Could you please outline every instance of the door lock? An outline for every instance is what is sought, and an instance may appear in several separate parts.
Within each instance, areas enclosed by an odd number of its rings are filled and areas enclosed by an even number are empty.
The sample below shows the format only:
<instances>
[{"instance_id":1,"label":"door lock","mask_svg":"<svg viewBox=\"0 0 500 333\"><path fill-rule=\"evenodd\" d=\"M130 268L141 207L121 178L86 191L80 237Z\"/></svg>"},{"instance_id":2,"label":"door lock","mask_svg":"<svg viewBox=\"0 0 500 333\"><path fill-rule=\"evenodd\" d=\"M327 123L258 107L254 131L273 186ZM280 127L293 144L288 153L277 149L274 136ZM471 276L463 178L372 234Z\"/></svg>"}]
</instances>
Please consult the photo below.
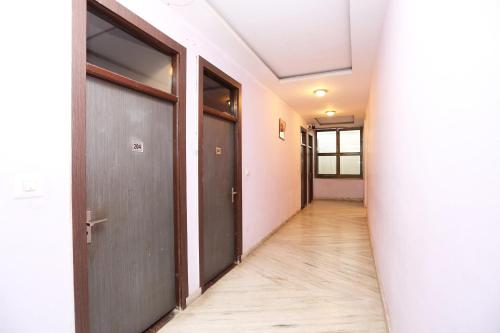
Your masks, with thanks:
<instances>
[{"instance_id":1,"label":"door lock","mask_svg":"<svg viewBox=\"0 0 500 333\"><path fill-rule=\"evenodd\" d=\"M235 201L235 195L236 195L239 193L234 191L234 187L232 187L231 193L232 203L236 202Z\"/></svg>"},{"instance_id":2,"label":"door lock","mask_svg":"<svg viewBox=\"0 0 500 333\"><path fill-rule=\"evenodd\" d=\"M106 218L92 221L92 212L89 210L87 210L86 217L86 228L87 244L90 244L91 242L91 237L92 227L96 225L97 224L105 222L109 219Z\"/></svg>"}]
</instances>

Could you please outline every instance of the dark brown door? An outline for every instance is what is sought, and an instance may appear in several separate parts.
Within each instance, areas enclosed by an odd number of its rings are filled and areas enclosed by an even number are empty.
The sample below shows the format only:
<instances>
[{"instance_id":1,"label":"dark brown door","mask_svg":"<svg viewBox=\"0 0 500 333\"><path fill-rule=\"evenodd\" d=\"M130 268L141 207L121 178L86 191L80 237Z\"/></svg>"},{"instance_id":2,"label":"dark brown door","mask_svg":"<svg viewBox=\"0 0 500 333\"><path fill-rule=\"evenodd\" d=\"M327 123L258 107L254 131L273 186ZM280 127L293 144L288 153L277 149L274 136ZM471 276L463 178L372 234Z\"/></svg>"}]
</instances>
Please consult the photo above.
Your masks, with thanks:
<instances>
[{"instance_id":1,"label":"dark brown door","mask_svg":"<svg viewBox=\"0 0 500 333\"><path fill-rule=\"evenodd\" d=\"M203 260L202 285L205 285L228 269L235 261L235 215L236 192L235 127L235 123L209 114L204 113L203 120L203 174L202 178L203 184L203 221L204 225L203 232Z\"/></svg>"},{"instance_id":2,"label":"dark brown door","mask_svg":"<svg viewBox=\"0 0 500 333\"><path fill-rule=\"evenodd\" d=\"M75 319L75 331L81 332L143 332L177 306L184 308L187 289L187 260L185 211L185 48L157 30L115 1L73 1L73 19L72 144L72 198Z\"/></svg>"},{"instance_id":3,"label":"dark brown door","mask_svg":"<svg viewBox=\"0 0 500 333\"><path fill-rule=\"evenodd\" d=\"M309 134L308 135L308 203L312 202L313 198L313 136Z\"/></svg>"},{"instance_id":4,"label":"dark brown door","mask_svg":"<svg viewBox=\"0 0 500 333\"><path fill-rule=\"evenodd\" d=\"M239 262L241 257L241 208L242 204L241 185L241 110L240 101L241 85L236 81L200 56L199 67L199 178L199 216L200 284L203 292Z\"/></svg>"},{"instance_id":5,"label":"dark brown door","mask_svg":"<svg viewBox=\"0 0 500 333\"><path fill-rule=\"evenodd\" d=\"M144 331L176 306L175 255L173 183L173 107L171 103L92 77L87 77L87 176L88 270L90 313L90 332L128 332L132 333Z\"/></svg>"},{"instance_id":6,"label":"dark brown door","mask_svg":"<svg viewBox=\"0 0 500 333\"><path fill-rule=\"evenodd\" d=\"M307 154L306 137L306 133L305 129L301 129L301 208L304 208L307 204L308 201L307 196Z\"/></svg>"}]
</instances>

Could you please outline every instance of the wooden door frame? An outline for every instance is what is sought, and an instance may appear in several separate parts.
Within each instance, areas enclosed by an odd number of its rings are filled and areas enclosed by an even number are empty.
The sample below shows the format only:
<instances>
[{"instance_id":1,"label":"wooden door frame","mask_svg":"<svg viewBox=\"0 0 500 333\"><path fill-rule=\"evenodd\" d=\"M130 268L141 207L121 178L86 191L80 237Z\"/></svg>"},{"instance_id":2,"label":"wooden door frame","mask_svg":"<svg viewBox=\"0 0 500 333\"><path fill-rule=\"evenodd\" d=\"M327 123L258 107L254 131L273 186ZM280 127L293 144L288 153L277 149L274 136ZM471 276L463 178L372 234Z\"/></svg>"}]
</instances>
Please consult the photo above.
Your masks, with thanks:
<instances>
[{"instance_id":1,"label":"wooden door frame","mask_svg":"<svg viewBox=\"0 0 500 333\"><path fill-rule=\"evenodd\" d=\"M172 102L173 106L174 163L173 167L174 177L174 213L176 292L176 302L178 307L185 308L188 290L187 263L186 195L185 125L186 101L186 49L138 16L113 0L72 0L72 212L75 325L75 333L88 333L90 325L88 287L88 274L86 232L86 92L86 76L90 75ZM162 52L171 56L174 72L172 93L170 94L157 90L135 81L86 63L86 18L88 9L95 11L135 37ZM149 331L157 331L164 323L164 317L159 322L152 326Z\"/></svg>"},{"instance_id":2,"label":"wooden door frame","mask_svg":"<svg viewBox=\"0 0 500 333\"><path fill-rule=\"evenodd\" d=\"M241 84L222 71L201 56L199 58L199 106L198 129L198 177L199 211L199 255L200 285L202 293L211 286L241 261L242 249L242 93ZM237 196L235 211L235 255L233 264L210 281L205 282L203 274L204 268L204 243L203 239L204 225L203 217L204 207L204 200L203 196L204 184L203 180L204 174L203 151L203 119L204 113L235 123L235 185ZM235 116L217 110L208 106L204 106L204 78L205 72L217 81L222 83L232 90L233 98L237 101L233 105L233 113Z\"/></svg>"}]
</instances>

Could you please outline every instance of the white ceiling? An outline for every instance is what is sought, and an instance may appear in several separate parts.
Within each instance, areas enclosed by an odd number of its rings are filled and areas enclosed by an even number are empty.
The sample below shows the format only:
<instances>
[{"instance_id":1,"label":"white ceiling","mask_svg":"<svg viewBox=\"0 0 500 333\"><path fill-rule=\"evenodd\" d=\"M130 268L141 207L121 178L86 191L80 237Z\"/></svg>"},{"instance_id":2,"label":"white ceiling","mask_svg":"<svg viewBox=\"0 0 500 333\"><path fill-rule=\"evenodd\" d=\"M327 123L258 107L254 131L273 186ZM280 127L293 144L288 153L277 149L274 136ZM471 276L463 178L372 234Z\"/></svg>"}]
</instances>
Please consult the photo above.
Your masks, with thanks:
<instances>
[{"instance_id":1,"label":"white ceiling","mask_svg":"<svg viewBox=\"0 0 500 333\"><path fill-rule=\"evenodd\" d=\"M331 109L336 110L338 116L354 115L358 124L362 123L368 98L371 75L387 0L207 0L194 0L186 6L171 6L204 35L245 68L250 69L253 75L275 92L308 121L312 122L314 118L324 116L325 111ZM323 88L329 91L325 97L319 99L311 93L317 88ZM280 78L317 72L327 72L322 74L284 79Z\"/></svg>"},{"instance_id":2,"label":"white ceiling","mask_svg":"<svg viewBox=\"0 0 500 333\"><path fill-rule=\"evenodd\" d=\"M278 78L284 78L314 73L329 72L341 69L351 69L351 56L349 10L349 0L336 0L332 1L318 0L307 0L307 7L302 0L261 0L243 1L207 0L212 6L229 24L275 74Z\"/></svg>"}]
</instances>

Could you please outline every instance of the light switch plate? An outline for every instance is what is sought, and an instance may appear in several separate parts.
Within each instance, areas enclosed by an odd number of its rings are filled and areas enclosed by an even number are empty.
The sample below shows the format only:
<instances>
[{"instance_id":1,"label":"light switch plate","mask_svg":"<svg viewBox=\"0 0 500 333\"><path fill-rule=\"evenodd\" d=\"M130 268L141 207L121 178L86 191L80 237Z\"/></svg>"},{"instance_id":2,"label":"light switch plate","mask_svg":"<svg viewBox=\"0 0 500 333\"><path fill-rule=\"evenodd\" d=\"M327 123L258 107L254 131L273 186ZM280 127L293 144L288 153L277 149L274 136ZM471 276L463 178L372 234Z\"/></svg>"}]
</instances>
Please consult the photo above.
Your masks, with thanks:
<instances>
[{"instance_id":1,"label":"light switch plate","mask_svg":"<svg viewBox=\"0 0 500 333\"><path fill-rule=\"evenodd\" d=\"M23 199L41 197L44 195L43 186L44 185L40 176L41 175L30 173L24 173L15 175L14 180L14 199Z\"/></svg>"}]
</instances>

